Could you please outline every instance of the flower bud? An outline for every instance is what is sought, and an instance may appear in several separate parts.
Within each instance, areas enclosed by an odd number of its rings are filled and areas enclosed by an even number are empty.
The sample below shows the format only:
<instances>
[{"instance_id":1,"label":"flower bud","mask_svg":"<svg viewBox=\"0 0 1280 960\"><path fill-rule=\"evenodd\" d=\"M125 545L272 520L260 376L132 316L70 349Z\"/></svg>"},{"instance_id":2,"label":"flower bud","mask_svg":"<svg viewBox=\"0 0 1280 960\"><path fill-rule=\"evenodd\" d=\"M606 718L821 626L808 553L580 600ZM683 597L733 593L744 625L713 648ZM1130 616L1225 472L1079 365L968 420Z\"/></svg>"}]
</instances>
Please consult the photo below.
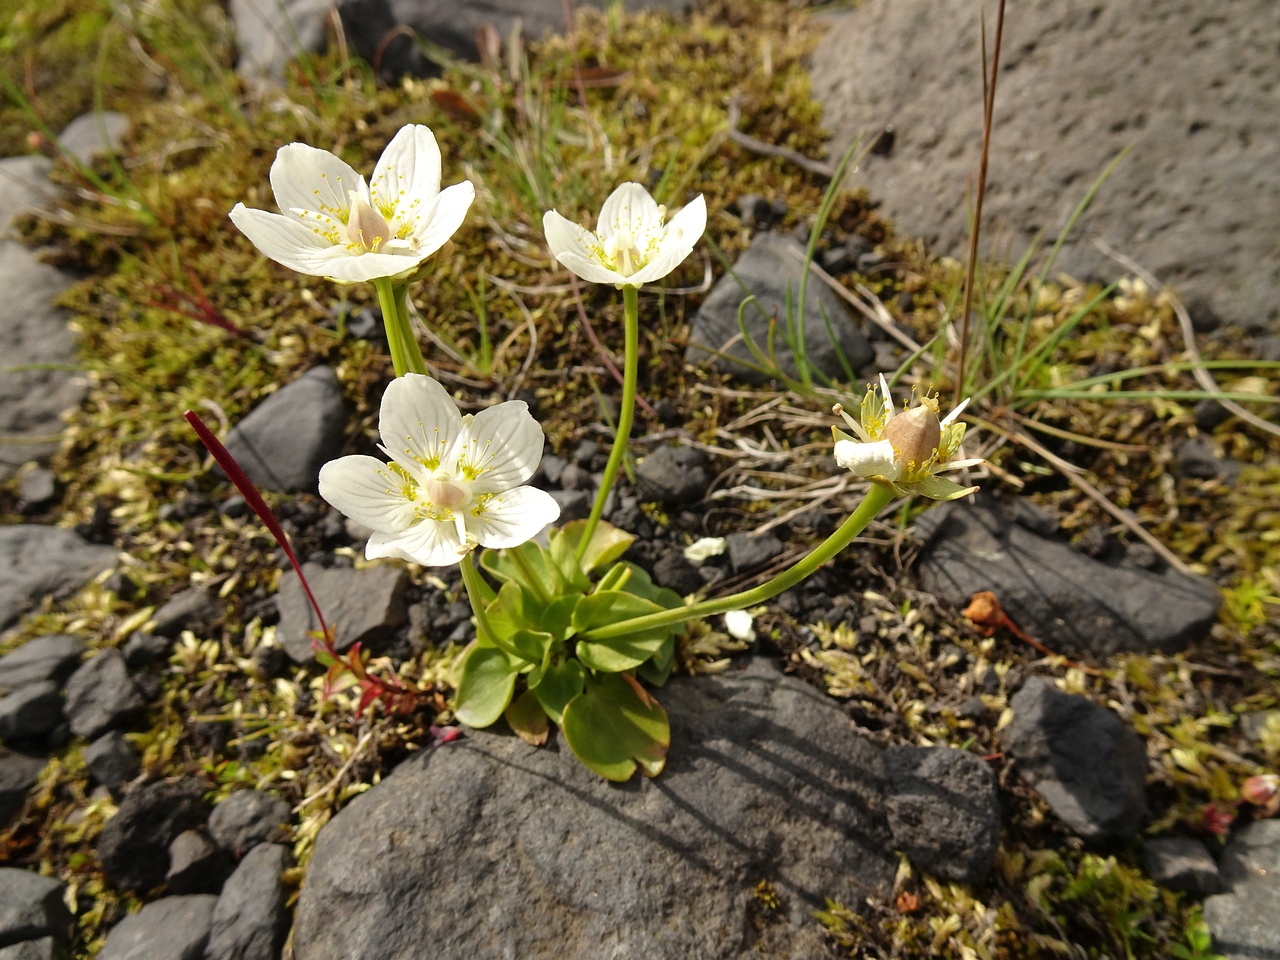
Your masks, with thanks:
<instances>
[{"instance_id":1,"label":"flower bud","mask_svg":"<svg viewBox=\"0 0 1280 960\"><path fill-rule=\"evenodd\" d=\"M1262 807L1268 816L1275 814L1280 807L1280 776L1272 774L1266 774L1249 777L1243 784L1241 788L1241 794L1244 800L1258 807Z\"/></svg>"},{"instance_id":2,"label":"flower bud","mask_svg":"<svg viewBox=\"0 0 1280 960\"><path fill-rule=\"evenodd\" d=\"M891 442L901 467L908 464L921 465L928 461L936 452L941 440L941 427L936 409L928 403L923 403L906 411L893 416L884 427L882 438Z\"/></svg>"}]
</instances>

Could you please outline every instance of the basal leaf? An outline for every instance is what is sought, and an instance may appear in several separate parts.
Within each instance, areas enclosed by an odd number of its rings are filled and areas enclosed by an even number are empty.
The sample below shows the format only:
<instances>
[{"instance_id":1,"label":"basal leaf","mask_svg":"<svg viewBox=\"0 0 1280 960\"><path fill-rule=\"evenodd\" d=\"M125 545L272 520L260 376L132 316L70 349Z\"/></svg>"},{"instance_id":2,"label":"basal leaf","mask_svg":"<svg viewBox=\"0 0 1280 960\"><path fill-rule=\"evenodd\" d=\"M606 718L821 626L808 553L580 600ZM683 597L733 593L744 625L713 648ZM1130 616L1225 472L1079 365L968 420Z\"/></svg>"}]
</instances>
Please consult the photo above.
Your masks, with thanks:
<instances>
[{"instance_id":1,"label":"basal leaf","mask_svg":"<svg viewBox=\"0 0 1280 960\"><path fill-rule=\"evenodd\" d=\"M583 691L585 672L581 663L573 659L566 659L557 664L550 665L541 675L536 685L531 688L540 704L553 721L558 724L562 723L564 710L568 703ZM533 683L532 675L529 682Z\"/></svg>"},{"instance_id":2,"label":"basal leaf","mask_svg":"<svg viewBox=\"0 0 1280 960\"><path fill-rule=\"evenodd\" d=\"M563 714L562 727L569 746L582 763L607 779L621 783L631 778L638 764L646 776L654 777L663 769L670 742L669 724L664 709L631 677L624 674L609 674L596 681L588 681L586 689L569 703Z\"/></svg>"},{"instance_id":3,"label":"basal leaf","mask_svg":"<svg viewBox=\"0 0 1280 960\"><path fill-rule=\"evenodd\" d=\"M671 631L671 627L656 627L605 640L577 642L576 651L577 658L590 669L608 672L617 672L634 668L647 660L660 649ZM601 591L582 598L574 610L573 625L579 633L594 627L610 624L661 611L657 604L623 591Z\"/></svg>"},{"instance_id":4,"label":"basal leaf","mask_svg":"<svg viewBox=\"0 0 1280 960\"><path fill-rule=\"evenodd\" d=\"M527 689L506 708L504 716L512 730L524 741L534 746L540 746L546 742L549 732L549 722L547 714L536 697Z\"/></svg>"},{"instance_id":5,"label":"basal leaf","mask_svg":"<svg viewBox=\"0 0 1280 960\"><path fill-rule=\"evenodd\" d=\"M473 727L488 727L501 716L512 698L516 677L525 664L498 648L473 644L464 657L460 666L454 712L459 721Z\"/></svg>"},{"instance_id":6,"label":"basal leaf","mask_svg":"<svg viewBox=\"0 0 1280 960\"><path fill-rule=\"evenodd\" d=\"M632 535L604 521L598 523L581 561L582 567L588 574L602 569L615 561L623 555L636 538ZM587 525L586 520L575 520L564 525L559 532L559 537L567 543L571 550L575 552Z\"/></svg>"}]
</instances>

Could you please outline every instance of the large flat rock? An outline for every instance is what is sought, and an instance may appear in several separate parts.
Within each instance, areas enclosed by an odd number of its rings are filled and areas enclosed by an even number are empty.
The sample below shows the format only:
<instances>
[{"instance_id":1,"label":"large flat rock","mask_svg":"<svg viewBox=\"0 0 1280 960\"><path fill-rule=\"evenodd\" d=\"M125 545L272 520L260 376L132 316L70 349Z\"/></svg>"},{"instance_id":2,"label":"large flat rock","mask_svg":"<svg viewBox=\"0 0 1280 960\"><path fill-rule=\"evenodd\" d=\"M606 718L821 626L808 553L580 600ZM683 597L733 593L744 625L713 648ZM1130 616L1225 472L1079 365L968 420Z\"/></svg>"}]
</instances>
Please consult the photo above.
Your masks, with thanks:
<instances>
[{"instance_id":1,"label":"large flat rock","mask_svg":"<svg viewBox=\"0 0 1280 960\"><path fill-rule=\"evenodd\" d=\"M1092 182L1125 147L1133 148L1103 188L1058 261L1061 268L1078 275L1118 276L1123 271L1091 244L1098 236L1180 290L1194 309L1202 302L1230 321L1275 328L1280 308L1275 292L1280 283L1280 164L1280 90L1276 68L1280 28L1274 0L1247 0L1209 5L1192 0L1138 0L1104 5L1091 0L1027 0L1008 6L992 143L984 238L1002 238L1015 259L1037 234L1055 236ZM812 60L813 89L839 152L859 134L874 134L891 124L894 138L888 156L869 156L850 182L868 189L900 231L937 241L938 253L962 255L968 234L966 197L976 174L982 130L978 5L969 0L868 0L835 18ZM988 30L993 32L994 3L988 7Z\"/></svg>"},{"instance_id":2,"label":"large flat rock","mask_svg":"<svg viewBox=\"0 0 1280 960\"><path fill-rule=\"evenodd\" d=\"M48 595L60 595L77 589L116 562L117 552L114 548L90 543L72 531L60 528L26 524L0 527L0 629Z\"/></svg>"}]
</instances>

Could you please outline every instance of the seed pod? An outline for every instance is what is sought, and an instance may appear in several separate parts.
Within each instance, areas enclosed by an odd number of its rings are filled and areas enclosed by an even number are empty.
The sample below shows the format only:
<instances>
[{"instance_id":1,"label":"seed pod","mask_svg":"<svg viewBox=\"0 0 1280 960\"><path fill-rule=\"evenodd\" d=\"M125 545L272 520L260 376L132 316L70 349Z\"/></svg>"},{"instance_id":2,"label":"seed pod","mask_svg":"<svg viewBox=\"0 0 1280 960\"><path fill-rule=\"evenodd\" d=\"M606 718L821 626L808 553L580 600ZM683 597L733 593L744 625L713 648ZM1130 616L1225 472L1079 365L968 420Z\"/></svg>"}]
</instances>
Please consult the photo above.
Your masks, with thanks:
<instances>
[{"instance_id":1,"label":"seed pod","mask_svg":"<svg viewBox=\"0 0 1280 960\"><path fill-rule=\"evenodd\" d=\"M936 411L927 405L920 405L892 417L885 426L882 438L889 440L893 446L900 466L921 465L934 456L941 440L941 425Z\"/></svg>"}]
</instances>

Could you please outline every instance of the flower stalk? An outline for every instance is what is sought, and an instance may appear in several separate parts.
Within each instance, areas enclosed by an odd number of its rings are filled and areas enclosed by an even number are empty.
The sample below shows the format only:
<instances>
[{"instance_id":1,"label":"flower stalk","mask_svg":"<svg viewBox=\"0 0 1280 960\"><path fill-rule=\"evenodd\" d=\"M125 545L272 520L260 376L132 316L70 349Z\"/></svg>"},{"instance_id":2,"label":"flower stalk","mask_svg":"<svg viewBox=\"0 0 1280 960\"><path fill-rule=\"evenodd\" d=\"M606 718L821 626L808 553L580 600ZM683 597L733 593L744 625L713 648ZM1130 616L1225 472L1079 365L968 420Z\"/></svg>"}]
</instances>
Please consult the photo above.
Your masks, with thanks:
<instances>
[{"instance_id":1,"label":"flower stalk","mask_svg":"<svg viewBox=\"0 0 1280 960\"><path fill-rule=\"evenodd\" d=\"M407 373L427 375L427 367L416 338L413 334L408 312L408 283L383 277L373 281L378 297L394 369L397 376L403 376Z\"/></svg>"}]
</instances>

